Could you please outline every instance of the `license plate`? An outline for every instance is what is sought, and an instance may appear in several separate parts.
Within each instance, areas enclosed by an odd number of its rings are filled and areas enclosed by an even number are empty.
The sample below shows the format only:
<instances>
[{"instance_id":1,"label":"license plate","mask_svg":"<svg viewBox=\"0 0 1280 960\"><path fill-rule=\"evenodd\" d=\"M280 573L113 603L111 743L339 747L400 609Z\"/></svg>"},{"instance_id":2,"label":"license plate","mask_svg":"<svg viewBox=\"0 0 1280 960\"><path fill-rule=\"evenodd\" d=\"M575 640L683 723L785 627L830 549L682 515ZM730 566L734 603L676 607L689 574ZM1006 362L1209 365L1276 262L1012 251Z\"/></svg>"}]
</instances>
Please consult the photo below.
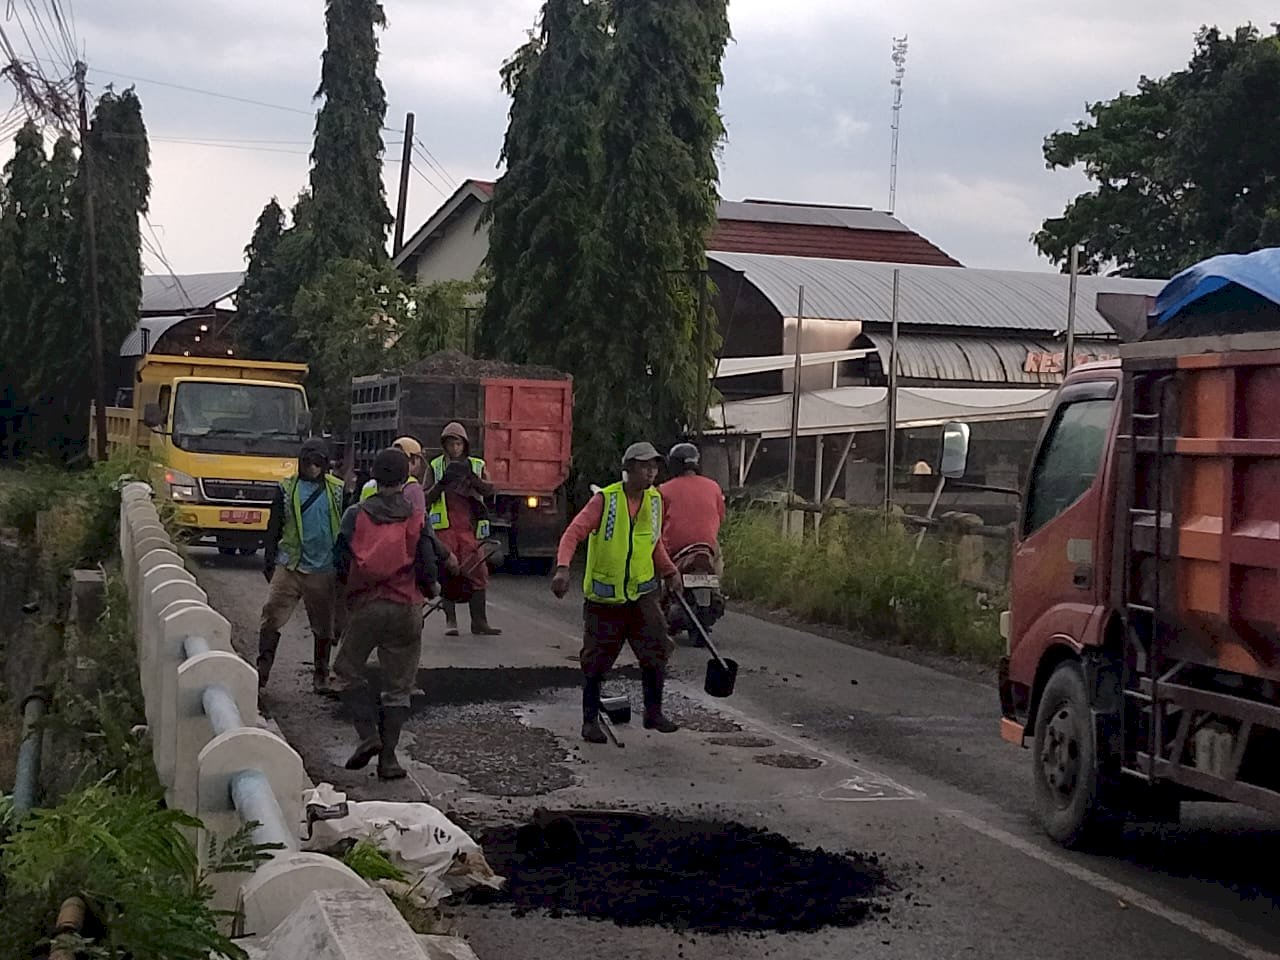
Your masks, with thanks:
<instances>
[{"instance_id":1,"label":"license plate","mask_svg":"<svg viewBox=\"0 0 1280 960\"><path fill-rule=\"evenodd\" d=\"M701 588L718 589L720 585L720 580L719 576L710 574L685 574L683 577L683 583L686 588Z\"/></svg>"},{"instance_id":2,"label":"license plate","mask_svg":"<svg viewBox=\"0 0 1280 960\"><path fill-rule=\"evenodd\" d=\"M221 522L233 524L256 524L261 522L263 517L262 511L254 510L220 510L219 518Z\"/></svg>"}]
</instances>

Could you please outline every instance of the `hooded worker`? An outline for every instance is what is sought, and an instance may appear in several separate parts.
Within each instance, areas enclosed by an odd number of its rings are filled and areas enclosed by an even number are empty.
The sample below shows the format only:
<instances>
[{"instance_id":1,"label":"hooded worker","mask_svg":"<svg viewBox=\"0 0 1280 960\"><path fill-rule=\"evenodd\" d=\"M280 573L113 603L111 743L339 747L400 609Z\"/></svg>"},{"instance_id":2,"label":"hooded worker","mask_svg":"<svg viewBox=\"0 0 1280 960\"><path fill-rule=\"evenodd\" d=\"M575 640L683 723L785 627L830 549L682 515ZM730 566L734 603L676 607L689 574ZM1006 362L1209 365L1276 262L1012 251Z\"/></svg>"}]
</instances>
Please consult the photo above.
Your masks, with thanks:
<instances>
[{"instance_id":1,"label":"hooded worker","mask_svg":"<svg viewBox=\"0 0 1280 960\"><path fill-rule=\"evenodd\" d=\"M303 442L298 457L298 472L277 485L265 539L264 574L271 587L261 615L257 664L260 689L267 685L283 628L287 624L300 601L304 603L313 634L314 673L313 688L317 693L330 694L329 663L337 626L333 553L342 513L343 481L329 473L330 460L326 445L316 438Z\"/></svg>"},{"instance_id":2,"label":"hooded worker","mask_svg":"<svg viewBox=\"0 0 1280 960\"><path fill-rule=\"evenodd\" d=\"M498 636L502 631L490 625L487 618L487 592L489 577L487 560L482 551L483 542L490 537L490 522L483 498L493 492L493 486L488 480L483 459L472 456L469 437L461 423L451 422L442 430L441 443L443 453L430 462L434 485L427 495L429 521L441 543L457 557L466 582L473 636ZM443 606L446 616L446 636L455 636L459 633L455 603L445 600Z\"/></svg>"}]
</instances>

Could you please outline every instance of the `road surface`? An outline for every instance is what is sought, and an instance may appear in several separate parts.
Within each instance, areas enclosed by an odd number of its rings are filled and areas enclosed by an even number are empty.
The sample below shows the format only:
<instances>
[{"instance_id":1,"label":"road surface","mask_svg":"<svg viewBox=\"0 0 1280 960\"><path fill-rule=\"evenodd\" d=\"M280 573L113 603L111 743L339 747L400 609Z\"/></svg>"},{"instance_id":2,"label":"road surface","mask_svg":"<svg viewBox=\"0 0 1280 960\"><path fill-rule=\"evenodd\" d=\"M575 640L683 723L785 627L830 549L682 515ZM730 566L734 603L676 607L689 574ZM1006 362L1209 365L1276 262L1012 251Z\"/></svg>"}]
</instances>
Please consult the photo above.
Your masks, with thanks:
<instances>
[{"instance_id":1,"label":"road surface","mask_svg":"<svg viewBox=\"0 0 1280 960\"><path fill-rule=\"evenodd\" d=\"M764 620L730 613L716 634L742 668L733 698L713 701L701 689L705 653L686 647L677 651L668 701L686 728L665 737L639 728L639 682L624 679L612 686L631 690L637 720L620 730L626 749L582 744L576 663L581 600L555 601L544 579L501 576L491 590L491 620L507 632L500 638L470 637L447 638L439 616L426 625L420 694L404 742L415 780L389 784L341 769L354 737L337 704L310 693L311 638L299 613L286 632L263 707L302 755L312 780L332 782L355 798L421 799L420 786L475 833L497 823L523 822L537 809L616 808L732 821L776 831L802 847L876 854L889 882L876 900L880 909L862 924L803 933L705 935L535 911L518 916L505 905L459 907L456 920L482 960L532 960L554 955L622 960L710 960L723 957L888 958L992 958L1066 960L1093 957L1280 960L1280 822L1241 808L1187 804L1181 826L1131 830L1110 857L1066 852L1041 836L1030 811L1030 755L998 740L995 686L973 671L912 662ZM229 557L193 550L212 603L231 620L237 647L251 660L265 587L257 558ZM761 876L766 897L777 879Z\"/></svg>"}]
</instances>

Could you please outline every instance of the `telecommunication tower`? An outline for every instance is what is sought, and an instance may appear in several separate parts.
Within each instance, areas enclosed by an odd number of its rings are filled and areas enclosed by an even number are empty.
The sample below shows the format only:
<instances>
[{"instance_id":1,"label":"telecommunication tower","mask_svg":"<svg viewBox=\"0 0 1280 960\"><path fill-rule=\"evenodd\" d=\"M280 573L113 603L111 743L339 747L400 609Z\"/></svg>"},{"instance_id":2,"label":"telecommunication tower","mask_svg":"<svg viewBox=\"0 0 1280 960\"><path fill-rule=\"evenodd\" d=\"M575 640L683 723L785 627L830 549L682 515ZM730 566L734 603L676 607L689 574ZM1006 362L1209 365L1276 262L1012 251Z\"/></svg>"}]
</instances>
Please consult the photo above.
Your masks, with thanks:
<instances>
[{"instance_id":1,"label":"telecommunication tower","mask_svg":"<svg viewBox=\"0 0 1280 960\"><path fill-rule=\"evenodd\" d=\"M891 128L892 137L888 212L892 214L896 206L896 197L901 107L902 109L903 82L908 45L907 35L900 38L894 38L893 43L892 61L894 65L894 71L891 83L894 89Z\"/></svg>"}]
</instances>

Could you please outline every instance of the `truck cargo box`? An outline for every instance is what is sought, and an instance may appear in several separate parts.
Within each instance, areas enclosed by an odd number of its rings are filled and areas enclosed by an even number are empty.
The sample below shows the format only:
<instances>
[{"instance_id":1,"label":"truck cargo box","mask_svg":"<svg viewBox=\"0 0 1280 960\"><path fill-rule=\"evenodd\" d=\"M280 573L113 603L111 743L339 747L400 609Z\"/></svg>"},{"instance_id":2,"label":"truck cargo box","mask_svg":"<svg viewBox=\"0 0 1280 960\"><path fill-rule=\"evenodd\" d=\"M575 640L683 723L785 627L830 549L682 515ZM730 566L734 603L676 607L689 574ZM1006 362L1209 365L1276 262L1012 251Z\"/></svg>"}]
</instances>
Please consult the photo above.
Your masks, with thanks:
<instances>
[{"instance_id":1,"label":"truck cargo box","mask_svg":"<svg viewBox=\"0 0 1280 960\"><path fill-rule=\"evenodd\" d=\"M439 439L444 425L455 420L463 424L472 440L472 454L486 459L489 476L499 492L549 495L561 488L568 478L572 438L572 379L566 375L544 379L400 373L360 377L353 380L352 430L357 468L367 471L376 453L401 436L413 436L422 443L430 459L441 453Z\"/></svg>"}]
</instances>

